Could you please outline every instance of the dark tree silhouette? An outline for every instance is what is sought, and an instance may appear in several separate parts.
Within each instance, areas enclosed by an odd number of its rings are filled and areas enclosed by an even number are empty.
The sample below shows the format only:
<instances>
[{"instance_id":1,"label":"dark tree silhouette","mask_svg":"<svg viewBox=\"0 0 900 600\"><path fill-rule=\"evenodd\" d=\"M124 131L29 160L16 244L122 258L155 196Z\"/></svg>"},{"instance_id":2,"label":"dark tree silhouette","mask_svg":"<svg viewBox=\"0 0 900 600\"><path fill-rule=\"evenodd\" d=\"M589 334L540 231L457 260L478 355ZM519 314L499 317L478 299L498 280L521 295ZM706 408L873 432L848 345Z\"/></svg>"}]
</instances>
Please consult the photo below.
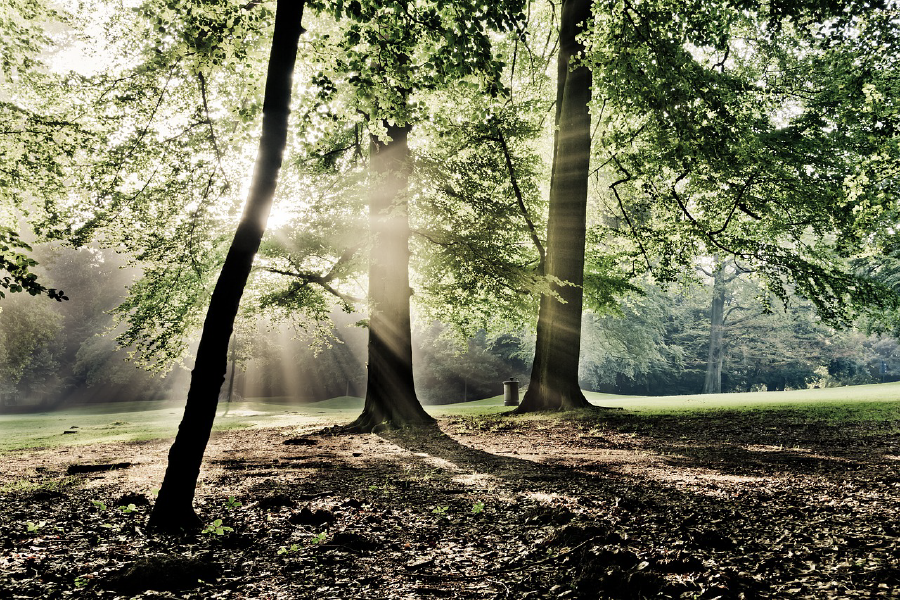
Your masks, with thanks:
<instances>
[{"instance_id":1,"label":"dark tree silhouette","mask_svg":"<svg viewBox=\"0 0 900 600\"><path fill-rule=\"evenodd\" d=\"M150 527L169 531L198 527L201 523L192 506L197 481L203 456L211 433L220 390L226 374L228 344L243 291L263 235L271 208L286 141L290 108L292 78L301 28L304 0L278 0L265 89L262 131L252 184L245 209L213 292L203 327L183 417L174 442L170 450L167 470L149 521Z\"/></svg>"},{"instance_id":2,"label":"dark tree silhouette","mask_svg":"<svg viewBox=\"0 0 900 600\"><path fill-rule=\"evenodd\" d=\"M553 283L553 290L559 297L543 295L541 299L534 363L527 392L516 412L569 409L590 406L578 386L578 366L580 352L588 181L590 157L590 117L588 105L591 97L591 71L585 65L571 66L572 57L584 50L577 38L591 14L591 0L566 0L562 6L558 63L556 132L549 203L546 273L561 284Z\"/></svg>"}]
</instances>

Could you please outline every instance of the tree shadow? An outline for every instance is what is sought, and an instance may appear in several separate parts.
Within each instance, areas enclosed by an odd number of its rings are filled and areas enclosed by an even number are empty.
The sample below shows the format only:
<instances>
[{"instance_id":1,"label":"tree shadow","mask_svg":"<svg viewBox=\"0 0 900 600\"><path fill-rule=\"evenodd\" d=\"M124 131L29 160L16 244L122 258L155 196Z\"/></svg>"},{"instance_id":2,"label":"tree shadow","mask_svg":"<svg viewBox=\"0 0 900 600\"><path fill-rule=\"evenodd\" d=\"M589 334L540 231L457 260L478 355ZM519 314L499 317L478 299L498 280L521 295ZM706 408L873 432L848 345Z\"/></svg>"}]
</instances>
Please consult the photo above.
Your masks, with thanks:
<instances>
[{"instance_id":1,"label":"tree shadow","mask_svg":"<svg viewBox=\"0 0 900 600\"><path fill-rule=\"evenodd\" d=\"M665 463L674 467L711 469L727 475L771 475L777 473L792 475L816 475L839 479L850 472L870 469L881 470L885 464L897 463L887 457L898 452L898 440L887 427L882 431L872 431L871 426L864 424L831 423L813 420L792 411L775 411L757 414L735 411L704 414L680 415L643 415L629 414L611 415L595 424L608 433L629 436L633 445L659 455Z\"/></svg>"},{"instance_id":2,"label":"tree shadow","mask_svg":"<svg viewBox=\"0 0 900 600\"><path fill-rule=\"evenodd\" d=\"M438 425L429 428L387 430L377 434L383 439L411 453L420 460L435 458L445 461L458 469L481 473L510 481L535 481L552 482L570 478L577 473L577 469L567 466L550 464L507 455L497 454L466 445L444 432Z\"/></svg>"}]
</instances>

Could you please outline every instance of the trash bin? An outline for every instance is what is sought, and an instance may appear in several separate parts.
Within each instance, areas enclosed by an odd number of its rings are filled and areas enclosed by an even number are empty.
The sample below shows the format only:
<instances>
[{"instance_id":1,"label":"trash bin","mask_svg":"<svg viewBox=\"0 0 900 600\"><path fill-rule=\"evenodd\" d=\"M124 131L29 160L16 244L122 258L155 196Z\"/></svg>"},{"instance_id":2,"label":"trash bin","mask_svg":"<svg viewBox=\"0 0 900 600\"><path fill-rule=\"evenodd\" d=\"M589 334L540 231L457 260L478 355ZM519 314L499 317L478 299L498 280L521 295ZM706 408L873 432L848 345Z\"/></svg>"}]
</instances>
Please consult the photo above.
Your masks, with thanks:
<instances>
[{"instance_id":1,"label":"trash bin","mask_svg":"<svg viewBox=\"0 0 900 600\"><path fill-rule=\"evenodd\" d=\"M517 379L512 377L508 380L503 382L504 386L504 406L519 406L519 383Z\"/></svg>"}]
</instances>

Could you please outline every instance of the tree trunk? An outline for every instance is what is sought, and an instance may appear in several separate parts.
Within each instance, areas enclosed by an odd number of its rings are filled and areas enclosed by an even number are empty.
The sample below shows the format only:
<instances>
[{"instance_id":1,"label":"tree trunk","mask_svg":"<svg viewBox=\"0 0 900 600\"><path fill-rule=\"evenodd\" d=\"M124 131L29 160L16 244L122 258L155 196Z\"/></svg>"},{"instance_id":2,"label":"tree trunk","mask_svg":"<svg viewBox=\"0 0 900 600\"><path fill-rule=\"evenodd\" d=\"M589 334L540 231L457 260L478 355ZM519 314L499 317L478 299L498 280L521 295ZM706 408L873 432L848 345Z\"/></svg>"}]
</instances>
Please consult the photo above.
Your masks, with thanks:
<instances>
[{"instance_id":1,"label":"tree trunk","mask_svg":"<svg viewBox=\"0 0 900 600\"><path fill-rule=\"evenodd\" d=\"M413 382L409 272L409 228L406 196L411 163L408 146L409 125L386 125L391 142L384 142L371 138L370 167L374 187L371 193L369 219L373 240L369 270L369 314L368 375L364 411L347 429L353 431L373 431L383 427L424 425L433 423L434 419L424 411L417 398Z\"/></svg>"},{"instance_id":2,"label":"tree trunk","mask_svg":"<svg viewBox=\"0 0 900 600\"><path fill-rule=\"evenodd\" d=\"M703 394L721 393L721 377L724 354L724 312L726 292L726 286L724 264L717 261L713 275L713 294L710 315L710 330L707 369L703 390Z\"/></svg>"},{"instance_id":3,"label":"tree trunk","mask_svg":"<svg viewBox=\"0 0 900 600\"><path fill-rule=\"evenodd\" d=\"M547 275L566 284L552 286L559 298L547 295L541 297L534 362L529 385L522 402L515 413L549 410L565 410L590 406L578 385L578 367L580 355L587 198L590 156L590 117L588 105L591 97L591 71L586 67L569 68L572 56L583 49L577 38L591 14L591 0L566 0L562 7L557 93L557 124L549 204L547 251Z\"/></svg>"},{"instance_id":4,"label":"tree trunk","mask_svg":"<svg viewBox=\"0 0 900 600\"><path fill-rule=\"evenodd\" d=\"M231 357L230 361L231 365L231 370L229 376L229 382L227 398L227 403L231 403L233 401L234 385L235 378L236 372L236 340L233 340L232 345Z\"/></svg>"},{"instance_id":5,"label":"tree trunk","mask_svg":"<svg viewBox=\"0 0 900 600\"><path fill-rule=\"evenodd\" d=\"M233 400L236 371L236 348L237 342L236 335L232 334L231 340L230 359L230 371L228 375L229 382L228 386L228 390L226 398L226 409L222 416L227 415L230 409Z\"/></svg>"},{"instance_id":6,"label":"tree trunk","mask_svg":"<svg viewBox=\"0 0 900 600\"><path fill-rule=\"evenodd\" d=\"M201 522L192 505L202 459L211 433L220 391L226 373L228 344L242 294L263 235L271 208L286 141L290 105L292 77L300 34L304 1L278 0L271 51L266 80L262 131L251 190L240 222L213 292L205 319L187 398L185 411L174 442L170 450L167 470L149 521L150 527L170 531L199 527Z\"/></svg>"}]
</instances>

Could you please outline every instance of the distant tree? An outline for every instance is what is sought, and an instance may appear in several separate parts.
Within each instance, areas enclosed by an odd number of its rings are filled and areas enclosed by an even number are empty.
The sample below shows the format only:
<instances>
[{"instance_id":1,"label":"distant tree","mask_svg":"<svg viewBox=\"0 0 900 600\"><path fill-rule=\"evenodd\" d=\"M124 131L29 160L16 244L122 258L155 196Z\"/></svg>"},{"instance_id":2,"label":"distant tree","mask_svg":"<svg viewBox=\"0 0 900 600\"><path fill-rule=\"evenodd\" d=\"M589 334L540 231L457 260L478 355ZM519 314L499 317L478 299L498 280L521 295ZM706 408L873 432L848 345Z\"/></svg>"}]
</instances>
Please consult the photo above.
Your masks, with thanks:
<instances>
[{"instance_id":1,"label":"distant tree","mask_svg":"<svg viewBox=\"0 0 900 600\"><path fill-rule=\"evenodd\" d=\"M20 390L24 379L30 389L26 390L42 396L49 392L58 391L59 381L57 374L59 363L59 348L53 343L62 331L62 318L50 305L27 298L9 299L0 309L0 393L15 395Z\"/></svg>"},{"instance_id":2,"label":"distant tree","mask_svg":"<svg viewBox=\"0 0 900 600\"><path fill-rule=\"evenodd\" d=\"M727 263L714 256L711 272L700 267L701 271L708 277L712 278L712 297L709 315L710 325L707 366L702 393L707 394L713 394L722 392L721 381L725 347L725 331L726 321L731 311L743 309L740 305L731 306L726 314L726 299L728 291L728 284L741 274L741 270L733 262L730 271Z\"/></svg>"},{"instance_id":3,"label":"distant tree","mask_svg":"<svg viewBox=\"0 0 900 600\"><path fill-rule=\"evenodd\" d=\"M669 294L649 284L643 287L642 294L625 294L616 309L605 313L585 312L582 330L583 348L579 369L579 381L585 389L608 392L617 392L628 388L628 393L655 394L668 385L672 391L683 374L684 360L684 348L669 337L670 329L678 318L677 294Z\"/></svg>"},{"instance_id":4,"label":"distant tree","mask_svg":"<svg viewBox=\"0 0 900 600\"><path fill-rule=\"evenodd\" d=\"M453 328L437 322L433 322L428 326L417 330L416 367L417 386L422 397L430 404L443 404L482 399L503 393L502 381L510 377L522 377L528 370L522 358L523 346L528 345L530 350L530 339L523 340L512 334L505 334L492 338L483 330L464 340L453 339Z\"/></svg>"}]
</instances>

